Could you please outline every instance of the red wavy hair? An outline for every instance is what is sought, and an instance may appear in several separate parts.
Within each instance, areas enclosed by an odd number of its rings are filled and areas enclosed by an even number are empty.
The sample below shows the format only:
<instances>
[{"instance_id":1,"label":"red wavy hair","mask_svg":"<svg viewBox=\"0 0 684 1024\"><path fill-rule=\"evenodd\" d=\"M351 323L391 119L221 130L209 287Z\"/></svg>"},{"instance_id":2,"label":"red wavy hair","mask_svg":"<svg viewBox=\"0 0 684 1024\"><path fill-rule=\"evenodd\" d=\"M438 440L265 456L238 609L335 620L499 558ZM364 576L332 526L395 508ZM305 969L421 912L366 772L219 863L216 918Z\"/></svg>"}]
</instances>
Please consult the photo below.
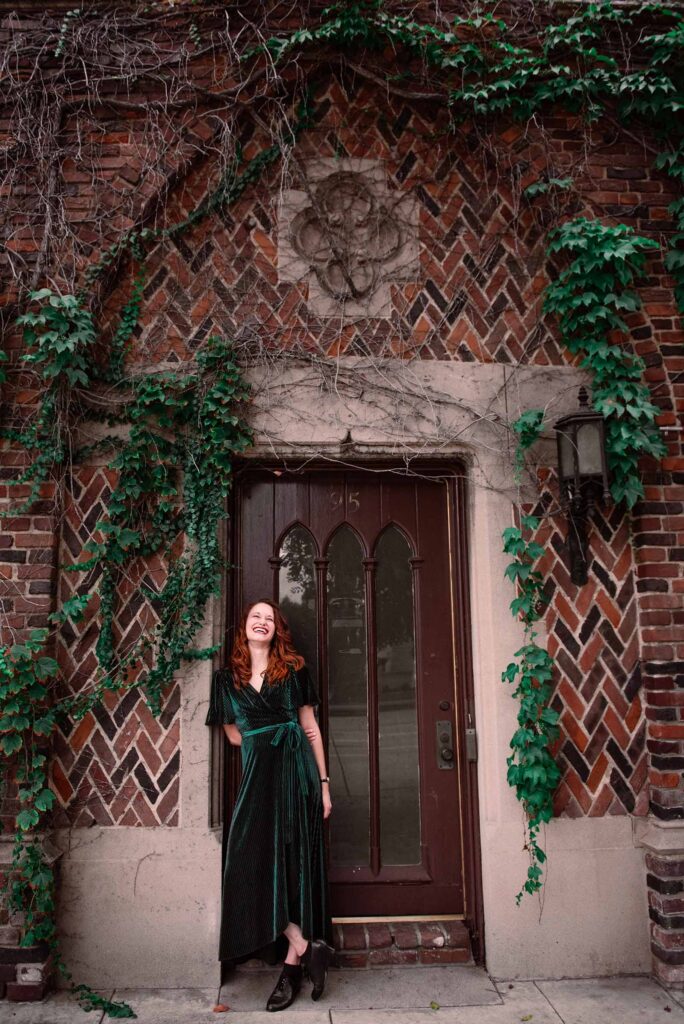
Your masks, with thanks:
<instances>
[{"instance_id":1,"label":"red wavy hair","mask_svg":"<svg viewBox=\"0 0 684 1024\"><path fill-rule=\"evenodd\" d=\"M256 604L267 604L273 609L275 630L271 645L264 682L274 686L286 678L290 669L299 670L304 664L304 660L295 650L288 625L278 605L269 599L264 598L251 603L244 611L234 638L230 659L235 684L239 687L244 687L249 683L251 672L251 659L246 634L246 621L249 614Z\"/></svg>"}]
</instances>

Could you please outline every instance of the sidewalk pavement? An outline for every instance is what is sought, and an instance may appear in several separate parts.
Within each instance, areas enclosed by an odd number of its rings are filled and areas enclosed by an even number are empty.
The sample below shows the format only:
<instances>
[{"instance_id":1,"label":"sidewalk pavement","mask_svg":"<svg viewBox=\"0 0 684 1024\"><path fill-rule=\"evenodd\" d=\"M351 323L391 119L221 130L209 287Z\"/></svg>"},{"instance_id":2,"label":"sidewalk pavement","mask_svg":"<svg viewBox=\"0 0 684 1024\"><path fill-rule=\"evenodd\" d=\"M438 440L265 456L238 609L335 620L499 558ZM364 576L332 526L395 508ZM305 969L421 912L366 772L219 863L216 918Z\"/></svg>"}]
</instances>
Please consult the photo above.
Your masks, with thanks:
<instances>
[{"instance_id":1,"label":"sidewalk pavement","mask_svg":"<svg viewBox=\"0 0 684 1024\"><path fill-rule=\"evenodd\" d=\"M306 982L296 1002L281 1017L282 1024L520 1024L684 1024L684 992L669 991L647 976L616 976L607 978L525 981L494 980L482 969L472 965L376 968L363 971L330 971L324 996L318 1004L311 1001ZM274 1015L262 1009L279 973L275 971L237 971L218 994L216 989L116 990L105 994L133 1005L139 1024L200 1024L211 1021L229 1024L273 1024ZM40 1004L0 1002L0 1018L4 1024L101 1024L108 1019L99 1011L86 1014L64 993L59 991ZM229 1012L212 1012L218 1000L231 1006Z\"/></svg>"}]
</instances>

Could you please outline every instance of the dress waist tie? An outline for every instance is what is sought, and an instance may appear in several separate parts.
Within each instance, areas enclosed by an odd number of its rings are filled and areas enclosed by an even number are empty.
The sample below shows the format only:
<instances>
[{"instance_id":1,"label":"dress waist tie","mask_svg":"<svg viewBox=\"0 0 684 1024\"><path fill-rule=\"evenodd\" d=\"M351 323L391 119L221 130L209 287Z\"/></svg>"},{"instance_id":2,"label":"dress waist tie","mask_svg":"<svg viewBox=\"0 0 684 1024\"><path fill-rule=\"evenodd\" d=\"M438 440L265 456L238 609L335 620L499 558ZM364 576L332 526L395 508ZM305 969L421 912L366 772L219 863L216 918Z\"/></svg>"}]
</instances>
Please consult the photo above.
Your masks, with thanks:
<instances>
[{"instance_id":1,"label":"dress waist tie","mask_svg":"<svg viewBox=\"0 0 684 1024\"><path fill-rule=\"evenodd\" d=\"M271 741L271 746L278 746L284 741L283 799L286 827L286 842L291 842L296 803L297 787L304 796L309 793L309 785L303 753L302 744L303 731L296 719L245 731L242 736L247 737L272 731L276 734Z\"/></svg>"}]
</instances>

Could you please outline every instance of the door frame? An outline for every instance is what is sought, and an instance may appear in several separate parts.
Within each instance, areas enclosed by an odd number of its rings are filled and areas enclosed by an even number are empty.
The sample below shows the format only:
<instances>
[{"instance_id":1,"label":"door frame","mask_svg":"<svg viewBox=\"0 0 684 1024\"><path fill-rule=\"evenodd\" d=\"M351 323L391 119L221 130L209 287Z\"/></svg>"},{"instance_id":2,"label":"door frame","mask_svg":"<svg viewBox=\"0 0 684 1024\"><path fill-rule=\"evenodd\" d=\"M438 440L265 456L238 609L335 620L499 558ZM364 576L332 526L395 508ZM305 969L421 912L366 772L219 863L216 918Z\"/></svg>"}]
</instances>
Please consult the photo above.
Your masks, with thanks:
<instances>
[{"instance_id":1,"label":"door frame","mask_svg":"<svg viewBox=\"0 0 684 1024\"><path fill-rule=\"evenodd\" d=\"M470 933L472 953L476 963L485 964L485 928L482 886L477 761L467 761L465 727L476 728L472 650L471 587L468 534L468 476L466 463L458 457L412 459L412 467L418 472L441 473L450 480L449 527L453 622L455 634L461 642L452 645L457 718L456 725L458 777L461 783L463 874L465 908L464 921ZM236 607L236 576L232 555L239 550L239 517L236 513L240 495L240 479L252 471L282 471L308 473L351 471L405 471L405 463L385 456L376 458L345 458L343 462L337 460L305 459L296 456L279 458L252 456L234 463L234 482L228 501L228 515L222 539L228 567L226 584L215 621L214 642L221 644L222 649L215 661L215 668L223 664L230 645L230 636L238 621L241 609ZM213 730L211 755L212 781L210 796L210 819L212 827L223 827L223 850L225 854L230 815L223 813L227 803L233 804L237 791L240 763L238 747L227 749L222 730ZM369 915L368 921L378 920Z\"/></svg>"}]
</instances>

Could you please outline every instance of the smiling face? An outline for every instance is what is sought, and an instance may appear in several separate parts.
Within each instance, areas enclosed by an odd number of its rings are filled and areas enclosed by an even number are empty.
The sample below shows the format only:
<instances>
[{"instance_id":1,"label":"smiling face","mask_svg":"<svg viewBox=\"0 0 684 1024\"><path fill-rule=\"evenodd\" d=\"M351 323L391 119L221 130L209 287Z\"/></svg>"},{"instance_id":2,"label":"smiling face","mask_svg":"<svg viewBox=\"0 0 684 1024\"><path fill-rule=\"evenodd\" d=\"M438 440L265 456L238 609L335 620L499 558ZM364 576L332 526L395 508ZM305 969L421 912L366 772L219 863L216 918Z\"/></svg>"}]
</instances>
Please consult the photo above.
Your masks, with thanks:
<instances>
[{"instance_id":1,"label":"smiling face","mask_svg":"<svg viewBox=\"0 0 684 1024\"><path fill-rule=\"evenodd\" d=\"M247 642L263 642L270 643L275 633L275 619L273 607L266 603L257 603L249 609L245 625Z\"/></svg>"}]
</instances>

